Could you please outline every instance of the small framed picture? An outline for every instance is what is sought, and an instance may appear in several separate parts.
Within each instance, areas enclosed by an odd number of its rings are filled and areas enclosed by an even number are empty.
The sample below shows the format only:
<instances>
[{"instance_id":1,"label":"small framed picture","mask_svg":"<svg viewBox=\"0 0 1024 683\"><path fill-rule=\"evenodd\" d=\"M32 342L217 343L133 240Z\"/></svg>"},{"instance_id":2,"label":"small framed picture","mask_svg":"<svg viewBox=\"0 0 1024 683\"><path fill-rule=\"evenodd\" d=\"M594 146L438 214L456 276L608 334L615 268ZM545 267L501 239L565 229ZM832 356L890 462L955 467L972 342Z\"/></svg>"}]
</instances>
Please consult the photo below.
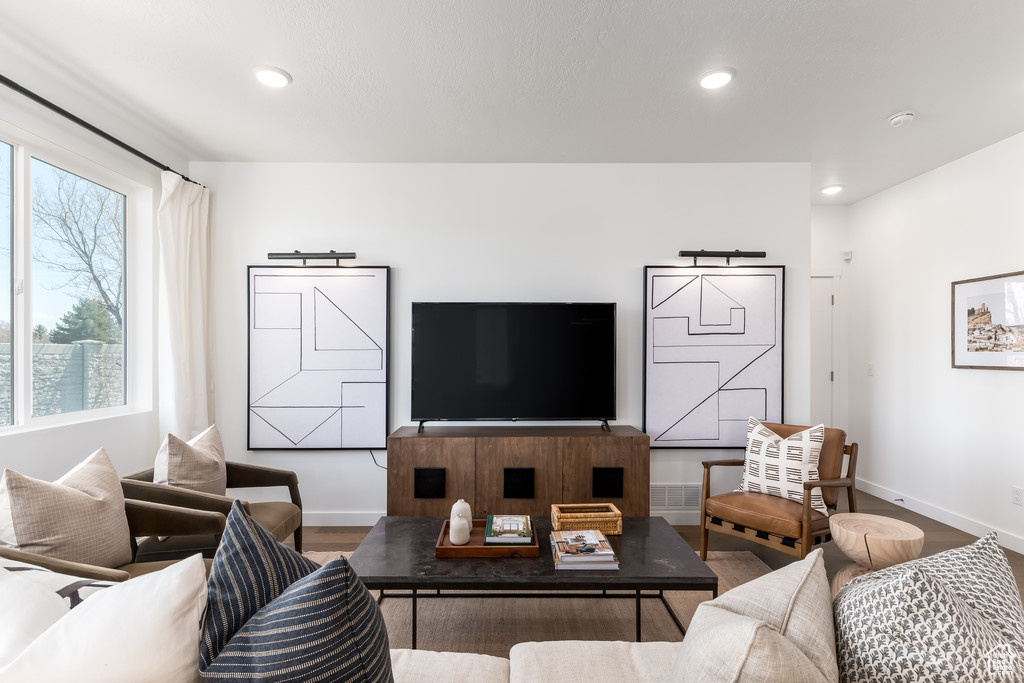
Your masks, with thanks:
<instances>
[{"instance_id":1,"label":"small framed picture","mask_svg":"<svg viewBox=\"0 0 1024 683\"><path fill-rule=\"evenodd\" d=\"M952 306L952 368L1024 370L1024 271L1009 273L953 282L951 294Z\"/></svg>"}]
</instances>

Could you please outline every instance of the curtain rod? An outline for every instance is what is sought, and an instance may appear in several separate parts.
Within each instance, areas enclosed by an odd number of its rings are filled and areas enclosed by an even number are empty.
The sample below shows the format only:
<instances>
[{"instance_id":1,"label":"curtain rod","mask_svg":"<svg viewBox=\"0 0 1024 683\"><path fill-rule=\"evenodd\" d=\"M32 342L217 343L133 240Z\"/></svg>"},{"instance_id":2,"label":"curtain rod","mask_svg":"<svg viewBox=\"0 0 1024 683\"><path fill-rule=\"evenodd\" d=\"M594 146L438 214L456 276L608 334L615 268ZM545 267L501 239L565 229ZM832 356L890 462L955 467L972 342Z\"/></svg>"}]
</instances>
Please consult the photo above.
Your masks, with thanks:
<instances>
[{"instance_id":1,"label":"curtain rod","mask_svg":"<svg viewBox=\"0 0 1024 683\"><path fill-rule=\"evenodd\" d=\"M91 132L105 140L136 156L163 171L167 171L177 174L187 182L202 185L179 172L120 140L46 99L1 74L0 75L0 83L29 99Z\"/></svg>"}]
</instances>

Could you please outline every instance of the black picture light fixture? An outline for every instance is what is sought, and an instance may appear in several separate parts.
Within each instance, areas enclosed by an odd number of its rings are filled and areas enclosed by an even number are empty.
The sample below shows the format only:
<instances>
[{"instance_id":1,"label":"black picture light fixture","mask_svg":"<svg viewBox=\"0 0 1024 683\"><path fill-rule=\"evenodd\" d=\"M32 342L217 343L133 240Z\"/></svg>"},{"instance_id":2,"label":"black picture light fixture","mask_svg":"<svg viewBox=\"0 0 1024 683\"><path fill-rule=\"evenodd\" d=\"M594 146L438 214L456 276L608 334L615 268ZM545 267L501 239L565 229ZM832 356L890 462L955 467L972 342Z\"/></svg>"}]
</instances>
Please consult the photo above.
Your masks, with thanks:
<instances>
[{"instance_id":1,"label":"black picture light fixture","mask_svg":"<svg viewBox=\"0 0 1024 683\"><path fill-rule=\"evenodd\" d=\"M337 252L334 250L327 252L301 252L296 250L292 252L274 252L268 253L267 258L271 260L302 260L302 264L305 265L307 260L336 260L336 265L340 265L340 259L356 259L356 252Z\"/></svg>"},{"instance_id":2,"label":"black picture light fixture","mask_svg":"<svg viewBox=\"0 0 1024 683\"><path fill-rule=\"evenodd\" d=\"M692 257L694 260L693 265L697 266L697 257L726 258L726 265L730 265L731 258L766 258L766 252L762 251L743 251L739 250L729 251L711 251L703 250L681 250L678 255L681 257Z\"/></svg>"}]
</instances>

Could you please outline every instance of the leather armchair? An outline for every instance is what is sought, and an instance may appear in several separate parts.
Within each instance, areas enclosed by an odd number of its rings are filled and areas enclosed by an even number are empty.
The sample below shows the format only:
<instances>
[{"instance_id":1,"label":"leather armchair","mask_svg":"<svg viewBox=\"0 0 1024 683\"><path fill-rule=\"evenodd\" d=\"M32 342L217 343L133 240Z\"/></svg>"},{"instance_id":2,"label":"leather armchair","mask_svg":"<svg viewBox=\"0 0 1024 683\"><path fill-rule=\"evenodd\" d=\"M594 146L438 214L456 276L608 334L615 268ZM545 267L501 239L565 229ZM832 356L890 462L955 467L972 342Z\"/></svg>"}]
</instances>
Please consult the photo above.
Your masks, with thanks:
<instances>
[{"instance_id":1,"label":"leather armchair","mask_svg":"<svg viewBox=\"0 0 1024 683\"><path fill-rule=\"evenodd\" d=\"M30 552L0 547L0 557L31 564L57 572L90 579L119 582L147 573L162 569L176 561L139 561L136 537L164 534L200 534L219 539L225 527L226 516L219 512L184 509L164 504L125 499L125 509L132 540L133 562L119 567L111 568L54 558Z\"/></svg>"},{"instance_id":2,"label":"leather armchair","mask_svg":"<svg viewBox=\"0 0 1024 683\"><path fill-rule=\"evenodd\" d=\"M274 487L287 487L290 501L251 502L241 501L248 514L279 541L283 542L292 535L296 551L302 552L302 506L295 472L244 463L230 462L226 464L227 488ZM126 475L120 478L125 499L141 500L194 509L217 512L225 516L230 512L233 497L199 492L180 487L153 483L153 467ZM139 547L139 556L148 560L180 559L196 552L202 552L205 557L212 557L219 542L219 535L172 535L161 540L155 536L144 540Z\"/></svg>"},{"instance_id":3,"label":"leather armchair","mask_svg":"<svg viewBox=\"0 0 1024 683\"><path fill-rule=\"evenodd\" d=\"M819 481L804 483L804 504L766 494L736 491L710 496L710 471L715 466L743 466L745 460L704 461L701 513L700 558L706 560L709 531L741 537L803 559L815 545L831 540L828 517L811 508L809 491L819 486L827 509L837 510L840 489L846 489L849 511L856 512L855 478L858 447L856 443L846 444L846 432L840 429L826 428L823 445L818 464ZM784 438L808 428L804 426L764 423L767 428ZM844 455L849 457L845 476L841 476Z\"/></svg>"}]
</instances>

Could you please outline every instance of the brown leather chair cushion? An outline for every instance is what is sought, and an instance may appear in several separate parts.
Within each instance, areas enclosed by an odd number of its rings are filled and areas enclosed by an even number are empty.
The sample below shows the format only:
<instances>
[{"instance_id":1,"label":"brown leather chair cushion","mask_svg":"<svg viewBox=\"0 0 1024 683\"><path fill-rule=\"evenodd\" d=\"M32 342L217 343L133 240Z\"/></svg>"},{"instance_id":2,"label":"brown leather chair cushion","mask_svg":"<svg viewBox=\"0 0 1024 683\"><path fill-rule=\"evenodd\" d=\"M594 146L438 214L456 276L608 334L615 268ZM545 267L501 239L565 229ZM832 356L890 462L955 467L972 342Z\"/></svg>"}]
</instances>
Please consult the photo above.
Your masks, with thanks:
<instances>
[{"instance_id":1,"label":"brown leather chair cushion","mask_svg":"<svg viewBox=\"0 0 1024 683\"><path fill-rule=\"evenodd\" d=\"M262 527L273 534L278 541L285 541L302 523L302 512L300 508L290 502L274 501L270 502L250 502L250 516Z\"/></svg>"},{"instance_id":2,"label":"brown leather chair cushion","mask_svg":"<svg viewBox=\"0 0 1024 683\"><path fill-rule=\"evenodd\" d=\"M801 534L803 508L802 504L779 497L763 494L747 492L731 492L709 497L706 502L706 513L724 521L757 530L792 538L799 538ZM811 510L811 527L812 533L827 531L829 527L828 518L817 511Z\"/></svg>"}]
</instances>

